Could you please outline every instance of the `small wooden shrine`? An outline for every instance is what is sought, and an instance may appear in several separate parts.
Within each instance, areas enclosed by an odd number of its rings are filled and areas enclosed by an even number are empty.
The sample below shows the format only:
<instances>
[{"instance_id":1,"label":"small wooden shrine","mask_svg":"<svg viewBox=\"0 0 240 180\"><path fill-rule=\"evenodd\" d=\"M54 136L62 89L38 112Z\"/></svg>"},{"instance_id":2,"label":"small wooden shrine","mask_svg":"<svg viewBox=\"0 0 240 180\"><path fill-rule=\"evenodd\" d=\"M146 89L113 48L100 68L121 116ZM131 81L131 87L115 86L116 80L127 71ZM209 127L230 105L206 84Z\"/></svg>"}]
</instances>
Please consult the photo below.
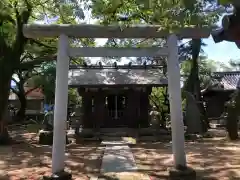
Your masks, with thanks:
<instances>
[{"instance_id":1,"label":"small wooden shrine","mask_svg":"<svg viewBox=\"0 0 240 180\"><path fill-rule=\"evenodd\" d=\"M130 67L126 65L124 66L118 66L117 68L107 67L98 68L100 66L81 67L78 69L71 69L69 72L69 87L73 87L78 89L79 94L82 98L82 115L81 120L83 127L88 128L96 128L94 127L103 128L126 127L132 128L148 127L149 123L149 112L150 106L148 97L152 91L152 87L167 86L167 79L159 68L155 66L133 66Z\"/></svg>"},{"instance_id":2,"label":"small wooden shrine","mask_svg":"<svg viewBox=\"0 0 240 180\"><path fill-rule=\"evenodd\" d=\"M225 103L231 98L231 94L234 93L235 90L240 87L240 72L238 71L232 72L215 72L212 77L211 84L210 86L202 91L202 95L206 105L206 109L208 117L211 118L220 117L224 111L225 107Z\"/></svg>"}]
</instances>

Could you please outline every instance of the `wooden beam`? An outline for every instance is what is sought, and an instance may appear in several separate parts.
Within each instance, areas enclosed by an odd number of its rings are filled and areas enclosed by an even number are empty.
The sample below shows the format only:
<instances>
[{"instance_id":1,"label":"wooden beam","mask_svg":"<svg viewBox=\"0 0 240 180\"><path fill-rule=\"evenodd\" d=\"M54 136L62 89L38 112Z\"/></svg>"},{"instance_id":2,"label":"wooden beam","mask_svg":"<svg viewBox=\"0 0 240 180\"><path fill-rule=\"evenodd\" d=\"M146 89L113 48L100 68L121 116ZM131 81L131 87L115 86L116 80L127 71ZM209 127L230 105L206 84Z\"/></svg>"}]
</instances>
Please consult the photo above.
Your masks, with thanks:
<instances>
[{"instance_id":1,"label":"wooden beam","mask_svg":"<svg viewBox=\"0 0 240 180\"><path fill-rule=\"evenodd\" d=\"M89 70L88 69L92 70L97 69L117 69L112 65L105 65L101 67L99 65L95 65L91 64L86 67L83 65L70 65L69 68L70 70L79 69L85 69ZM164 66L160 65L147 65L146 68L145 67L144 65L133 65L129 67L128 65L118 65L117 68L120 69L127 69L131 70L138 69L144 70L144 69L160 69Z\"/></svg>"},{"instance_id":2,"label":"wooden beam","mask_svg":"<svg viewBox=\"0 0 240 180\"><path fill-rule=\"evenodd\" d=\"M68 87L71 88L77 88L81 87L88 88L104 88L108 87L110 91L113 91L115 88L115 90L119 90L121 88L126 88L126 87L130 89L132 89L138 87L164 87L168 85L167 80L165 80L167 81L162 83L156 84L118 84L114 85L98 84L95 85L87 84L82 85L84 84L72 83L70 81Z\"/></svg>"},{"instance_id":3,"label":"wooden beam","mask_svg":"<svg viewBox=\"0 0 240 180\"><path fill-rule=\"evenodd\" d=\"M165 30L160 30L161 26L138 25L133 26L129 27L123 29L118 26L111 25L107 26L88 24L81 24L77 25L65 24L58 25L54 24L50 25L30 24L26 24L28 25L24 25L23 30L24 35L29 38L53 37L57 37L64 34L70 37L87 38L163 38L169 36L169 31ZM173 31L179 38L197 38L195 39L204 38L208 38L211 32L210 28L184 28Z\"/></svg>"},{"instance_id":4,"label":"wooden beam","mask_svg":"<svg viewBox=\"0 0 240 180\"><path fill-rule=\"evenodd\" d=\"M69 48L69 56L72 57L150 57L163 56L167 56L168 54L168 49L166 48L155 47L147 48L119 48L101 47L81 47L77 48Z\"/></svg>"}]
</instances>

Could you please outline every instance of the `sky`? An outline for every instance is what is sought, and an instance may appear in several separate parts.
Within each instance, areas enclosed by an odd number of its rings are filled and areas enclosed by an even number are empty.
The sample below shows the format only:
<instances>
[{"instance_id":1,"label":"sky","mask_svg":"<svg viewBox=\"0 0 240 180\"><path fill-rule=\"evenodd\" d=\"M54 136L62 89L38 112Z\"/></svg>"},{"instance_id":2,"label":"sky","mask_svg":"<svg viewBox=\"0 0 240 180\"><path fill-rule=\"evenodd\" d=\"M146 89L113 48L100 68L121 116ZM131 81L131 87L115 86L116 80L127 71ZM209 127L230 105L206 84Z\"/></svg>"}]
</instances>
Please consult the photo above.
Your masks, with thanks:
<instances>
[{"instance_id":1,"label":"sky","mask_svg":"<svg viewBox=\"0 0 240 180\"><path fill-rule=\"evenodd\" d=\"M209 37L209 38L204 40L204 43L208 46L203 47L204 52L205 52L209 59L210 59L221 62L222 63L229 63L227 62L231 59L236 60L236 59L240 59L240 50L235 44L235 43L224 41L219 43L215 43L212 38L213 37ZM219 27L221 26L222 18L225 14L222 15L217 23L217 24Z\"/></svg>"},{"instance_id":2,"label":"sky","mask_svg":"<svg viewBox=\"0 0 240 180\"><path fill-rule=\"evenodd\" d=\"M219 43L215 43L212 38L212 37L209 38L204 40L204 44L205 43L208 45L202 49L204 50L204 51L208 57L208 58L213 60L223 62L221 63L226 63L231 59L235 59L233 60L240 59L240 51L235 44L236 43L226 42L226 41Z\"/></svg>"}]
</instances>

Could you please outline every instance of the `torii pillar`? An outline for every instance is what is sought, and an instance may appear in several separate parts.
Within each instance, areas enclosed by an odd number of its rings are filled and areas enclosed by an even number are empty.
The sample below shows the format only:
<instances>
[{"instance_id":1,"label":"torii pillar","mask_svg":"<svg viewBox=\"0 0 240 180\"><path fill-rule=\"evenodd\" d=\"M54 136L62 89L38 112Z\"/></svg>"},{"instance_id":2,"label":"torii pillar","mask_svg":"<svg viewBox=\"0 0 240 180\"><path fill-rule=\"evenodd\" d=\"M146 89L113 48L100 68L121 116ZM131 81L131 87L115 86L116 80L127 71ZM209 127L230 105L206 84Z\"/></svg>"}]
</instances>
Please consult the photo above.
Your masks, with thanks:
<instances>
[{"instance_id":1,"label":"torii pillar","mask_svg":"<svg viewBox=\"0 0 240 180\"><path fill-rule=\"evenodd\" d=\"M178 56L178 39L176 35L173 34L168 37L167 44L169 52L167 63L168 77L168 89L169 95L170 109L172 140L172 147L174 158L174 164L176 168L178 165L182 166L186 166L186 160L184 148L184 126L183 122L182 105L181 91L180 80L180 70Z\"/></svg>"},{"instance_id":2,"label":"torii pillar","mask_svg":"<svg viewBox=\"0 0 240 180\"><path fill-rule=\"evenodd\" d=\"M187 167L186 163L185 146L184 130L183 117L182 108L181 87L180 83L181 79L180 72L180 67L178 55L178 37L174 34L170 34L167 41L168 51L167 67L168 77L168 88L170 107L171 128L172 136L172 146L173 156L174 168L169 171L170 180L179 180L177 179L196 180L196 172L192 169Z\"/></svg>"},{"instance_id":3,"label":"torii pillar","mask_svg":"<svg viewBox=\"0 0 240 180\"><path fill-rule=\"evenodd\" d=\"M63 178L67 180L71 180L72 178L70 173L64 172L65 162L65 158L66 136L67 131L66 126L67 118L68 96L68 82L69 60L69 54L68 56L69 42L68 37L63 34L59 36L59 37L57 57L56 72L56 79L55 96L54 115L53 136L52 159L52 171L53 177L56 176L55 180L56 179L58 179Z\"/></svg>"}]
</instances>

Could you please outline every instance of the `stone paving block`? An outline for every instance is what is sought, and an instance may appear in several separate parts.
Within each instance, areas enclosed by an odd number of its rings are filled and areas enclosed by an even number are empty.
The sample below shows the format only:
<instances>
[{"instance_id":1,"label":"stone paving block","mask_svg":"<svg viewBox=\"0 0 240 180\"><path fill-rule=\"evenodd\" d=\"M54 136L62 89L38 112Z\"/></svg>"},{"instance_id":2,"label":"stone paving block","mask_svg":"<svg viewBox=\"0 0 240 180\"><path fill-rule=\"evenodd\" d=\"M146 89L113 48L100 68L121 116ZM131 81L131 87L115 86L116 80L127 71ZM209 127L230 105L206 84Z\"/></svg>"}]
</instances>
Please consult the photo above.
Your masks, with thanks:
<instances>
[{"instance_id":1,"label":"stone paving block","mask_svg":"<svg viewBox=\"0 0 240 180\"><path fill-rule=\"evenodd\" d=\"M105 150L104 155L102 161L101 171L102 173L119 172L123 172L136 171L137 169L136 163L132 153L130 147L121 141L117 142L117 141L113 142L103 142L103 144L107 144Z\"/></svg>"}]
</instances>

